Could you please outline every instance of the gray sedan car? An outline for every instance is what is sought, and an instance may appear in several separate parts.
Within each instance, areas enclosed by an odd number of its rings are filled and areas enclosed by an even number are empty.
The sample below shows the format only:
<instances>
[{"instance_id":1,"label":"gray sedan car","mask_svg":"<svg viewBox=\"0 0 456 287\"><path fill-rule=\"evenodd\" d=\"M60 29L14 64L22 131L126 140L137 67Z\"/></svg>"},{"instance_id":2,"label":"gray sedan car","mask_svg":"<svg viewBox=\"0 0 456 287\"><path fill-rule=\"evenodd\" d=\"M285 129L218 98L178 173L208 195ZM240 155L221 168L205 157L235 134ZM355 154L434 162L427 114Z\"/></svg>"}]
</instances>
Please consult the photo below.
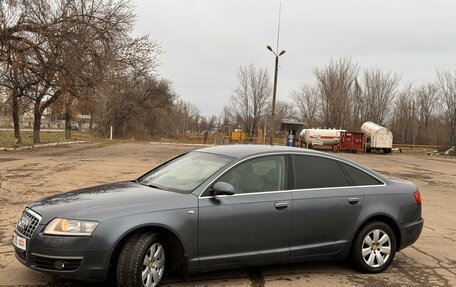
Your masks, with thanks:
<instances>
[{"instance_id":1,"label":"gray sedan car","mask_svg":"<svg viewBox=\"0 0 456 287\"><path fill-rule=\"evenodd\" d=\"M180 271L184 274L226 268L279 263L348 258L359 271L373 273L381 272L391 264L396 252L414 243L420 235L423 225L421 214L421 198L416 186L410 182L389 178L351 161L320 152L286 147L236 145L210 147L183 154L157 167L136 180L99 186L56 195L31 204L24 210L16 226L13 241L16 256L21 263L35 270L88 281L114 279L119 286L157 286L166 272Z\"/></svg>"}]
</instances>

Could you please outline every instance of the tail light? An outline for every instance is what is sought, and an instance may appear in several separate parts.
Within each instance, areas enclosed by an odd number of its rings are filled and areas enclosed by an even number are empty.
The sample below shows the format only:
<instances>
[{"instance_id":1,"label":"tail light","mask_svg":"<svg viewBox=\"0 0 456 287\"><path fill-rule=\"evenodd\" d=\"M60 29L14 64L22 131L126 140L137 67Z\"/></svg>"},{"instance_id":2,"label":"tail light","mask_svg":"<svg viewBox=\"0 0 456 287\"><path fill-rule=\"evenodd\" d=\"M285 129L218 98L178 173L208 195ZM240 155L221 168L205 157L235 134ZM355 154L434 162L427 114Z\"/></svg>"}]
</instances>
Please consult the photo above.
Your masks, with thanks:
<instances>
[{"instance_id":1,"label":"tail light","mask_svg":"<svg viewBox=\"0 0 456 287\"><path fill-rule=\"evenodd\" d=\"M420 206L422 205L422 201L421 196L419 191L415 191L417 192L414 192L414 195L417 205Z\"/></svg>"}]
</instances>

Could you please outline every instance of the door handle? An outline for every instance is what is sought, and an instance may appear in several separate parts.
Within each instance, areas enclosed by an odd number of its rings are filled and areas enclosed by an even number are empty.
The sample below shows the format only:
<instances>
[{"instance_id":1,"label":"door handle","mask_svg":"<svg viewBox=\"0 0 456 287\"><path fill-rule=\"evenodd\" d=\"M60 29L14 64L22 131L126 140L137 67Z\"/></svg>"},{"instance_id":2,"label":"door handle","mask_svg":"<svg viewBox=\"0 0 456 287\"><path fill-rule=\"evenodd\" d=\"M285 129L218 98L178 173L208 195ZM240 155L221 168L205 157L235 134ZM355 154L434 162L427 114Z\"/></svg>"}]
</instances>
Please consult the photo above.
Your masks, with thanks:
<instances>
[{"instance_id":1,"label":"door handle","mask_svg":"<svg viewBox=\"0 0 456 287\"><path fill-rule=\"evenodd\" d=\"M286 202L276 202L274 205L274 207L278 210L282 210L287 208L288 207L288 203Z\"/></svg>"},{"instance_id":2,"label":"door handle","mask_svg":"<svg viewBox=\"0 0 456 287\"><path fill-rule=\"evenodd\" d=\"M360 199L356 197L352 197L354 198L348 198L348 200L349 204L354 205L358 203L359 203Z\"/></svg>"}]
</instances>

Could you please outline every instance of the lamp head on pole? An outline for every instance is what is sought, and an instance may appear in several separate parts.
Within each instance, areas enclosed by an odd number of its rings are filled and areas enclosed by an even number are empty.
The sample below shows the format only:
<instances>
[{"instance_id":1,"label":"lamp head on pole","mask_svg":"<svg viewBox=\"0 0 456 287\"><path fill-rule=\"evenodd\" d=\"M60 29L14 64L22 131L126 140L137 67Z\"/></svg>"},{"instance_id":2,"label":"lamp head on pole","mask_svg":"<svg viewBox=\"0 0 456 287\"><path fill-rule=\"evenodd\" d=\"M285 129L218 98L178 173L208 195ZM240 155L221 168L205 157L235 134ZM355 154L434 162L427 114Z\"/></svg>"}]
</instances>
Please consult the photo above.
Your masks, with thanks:
<instances>
[{"instance_id":1,"label":"lamp head on pole","mask_svg":"<svg viewBox=\"0 0 456 287\"><path fill-rule=\"evenodd\" d=\"M273 51L270 45L267 45L267 49L271 51L272 53Z\"/></svg>"},{"instance_id":2,"label":"lamp head on pole","mask_svg":"<svg viewBox=\"0 0 456 287\"><path fill-rule=\"evenodd\" d=\"M286 54L284 53L287 51L283 50L279 53L279 56L284 55L282 54Z\"/></svg>"}]
</instances>

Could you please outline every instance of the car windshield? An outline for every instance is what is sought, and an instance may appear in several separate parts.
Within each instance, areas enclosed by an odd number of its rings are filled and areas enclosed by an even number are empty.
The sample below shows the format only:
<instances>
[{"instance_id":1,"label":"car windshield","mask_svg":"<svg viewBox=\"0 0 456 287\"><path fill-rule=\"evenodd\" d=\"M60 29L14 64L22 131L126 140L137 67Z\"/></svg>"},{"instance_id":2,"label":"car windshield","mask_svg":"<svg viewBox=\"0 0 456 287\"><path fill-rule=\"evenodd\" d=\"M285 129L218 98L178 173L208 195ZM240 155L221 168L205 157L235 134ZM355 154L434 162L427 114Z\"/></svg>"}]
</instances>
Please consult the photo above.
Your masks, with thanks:
<instances>
[{"instance_id":1,"label":"car windshield","mask_svg":"<svg viewBox=\"0 0 456 287\"><path fill-rule=\"evenodd\" d=\"M138 183L148 186L165 190L181 192L191 192L204 181L233 159L225 156L214 154L199 152L191 152L179 157L178 157L159 167L151 171L138 179Z\"/></svg>"}]
</instances>

